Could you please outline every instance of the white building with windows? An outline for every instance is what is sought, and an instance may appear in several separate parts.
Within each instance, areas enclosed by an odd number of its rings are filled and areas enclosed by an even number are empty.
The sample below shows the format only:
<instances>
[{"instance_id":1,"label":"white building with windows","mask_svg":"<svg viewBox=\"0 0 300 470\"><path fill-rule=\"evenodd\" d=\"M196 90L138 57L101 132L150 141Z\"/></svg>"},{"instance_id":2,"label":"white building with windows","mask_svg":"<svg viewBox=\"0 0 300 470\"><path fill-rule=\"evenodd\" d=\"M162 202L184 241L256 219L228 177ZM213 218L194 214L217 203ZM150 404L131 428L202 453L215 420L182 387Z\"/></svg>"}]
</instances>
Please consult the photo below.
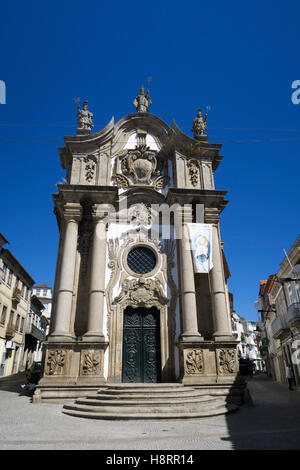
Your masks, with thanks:
<instances>
[{"instance_id":1,"label":"white building with windows","mask_svg":"<svg viewBox=\"0 0 300 470\"><path fill-rule=\"evenodd\" d=\"M51 315L52 305L52 288L45 283L42 283L42 284L34 286L33 289L33 295L35 295L43 305L44 306L43 315L47 318L48 322L46 333L47 336L49 332L49 327Z\"/></svg>"},{"instance_id":2,"label":"white building with windows","mask_svg":"<svg viewBox=\"0 0 300 470\"><path fill-rule=\"evenodd\" d=\"M238 344L238 357L244 359L248 359L252 360L255 364L257 370L263 370L263 363L262 358L260 353L259 340L259 326L258 322L248 321L241 317L234 311L231 312L232 328L233 334L239 343Z\"/></svg>"}]
</instances>

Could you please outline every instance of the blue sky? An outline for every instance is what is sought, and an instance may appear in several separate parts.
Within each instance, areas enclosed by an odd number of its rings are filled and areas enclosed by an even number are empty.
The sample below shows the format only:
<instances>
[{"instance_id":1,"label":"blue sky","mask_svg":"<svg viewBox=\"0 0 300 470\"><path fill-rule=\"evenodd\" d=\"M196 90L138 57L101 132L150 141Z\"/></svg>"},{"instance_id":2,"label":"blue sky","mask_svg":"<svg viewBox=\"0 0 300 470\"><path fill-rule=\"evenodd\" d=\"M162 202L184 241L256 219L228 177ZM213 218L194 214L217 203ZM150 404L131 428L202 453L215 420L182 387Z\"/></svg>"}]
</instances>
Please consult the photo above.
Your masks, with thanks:
<instances>
[{"instance_id":1,"label":"blue sky","mask_svg":"<svg viewBox=\"0 0 300 470\"><path fill-rule=\"evenodd\" d=\"M221 232L232 276L229 286L234 295L235 308L244 318L256 320L257 316L253 304L257 297L259 280L278 270L279 264L299 233L299 194L300 106L291 102L292 82L300 78L299 63L299 1L226 1L148 2L50 1L4 2L1 7L1 58L0 79L5 81L7 89L7 104L0 106L0 195L1 199L0 230L10 242L10 249L37 282L46 282L53 286L58 240L58 231L53 211L52 194L56 192L56 183L61 182L66 173L60 166L57 148L63 145L63 135L74 135L76 127L76 108L74 98L87 99L94 116L95 132L105 126L113 114L117 120L134 110L132 103L140 87L151 76L151 111L171 125L173 119L188 136L198 107L211 106L207 123L209 141L223 143L222 152L224 158L215 175L216 188L228 190L229 203L222 215Z\"/></svg>"}]
</instances>

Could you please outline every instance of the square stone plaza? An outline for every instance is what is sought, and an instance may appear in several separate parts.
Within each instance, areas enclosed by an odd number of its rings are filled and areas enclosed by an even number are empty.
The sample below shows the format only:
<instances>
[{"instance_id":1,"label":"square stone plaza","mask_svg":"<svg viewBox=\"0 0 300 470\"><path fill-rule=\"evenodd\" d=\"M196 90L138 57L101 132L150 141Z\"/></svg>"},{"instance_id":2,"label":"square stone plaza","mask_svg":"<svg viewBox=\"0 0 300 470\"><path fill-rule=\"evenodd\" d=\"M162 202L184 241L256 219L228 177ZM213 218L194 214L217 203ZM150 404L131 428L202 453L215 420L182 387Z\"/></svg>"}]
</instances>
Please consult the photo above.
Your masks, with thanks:
<instances>
[{"instance_id":1,"label":"square stone plaza","mask_svg":"<svg viewBox=\"0 0 300 470\"><path fill-rule=\"evenodd\" d=\"M0 450L107 450L133 451L144 450L168 450L172 451L189 450L300 450L300 395L298 391L289 391L287 386L275 383L263 374L258 374L251 378L246 379L251 398L235 412L231 414L199 419L134 421L96 420L69 416L62 413L62 405L46 403L38 404L32 403L32 398L23 395L20 386L24 378L21 374L13 378L0 380L0 409L1 414L0 431Z\"/></svg>"}]
</instances>

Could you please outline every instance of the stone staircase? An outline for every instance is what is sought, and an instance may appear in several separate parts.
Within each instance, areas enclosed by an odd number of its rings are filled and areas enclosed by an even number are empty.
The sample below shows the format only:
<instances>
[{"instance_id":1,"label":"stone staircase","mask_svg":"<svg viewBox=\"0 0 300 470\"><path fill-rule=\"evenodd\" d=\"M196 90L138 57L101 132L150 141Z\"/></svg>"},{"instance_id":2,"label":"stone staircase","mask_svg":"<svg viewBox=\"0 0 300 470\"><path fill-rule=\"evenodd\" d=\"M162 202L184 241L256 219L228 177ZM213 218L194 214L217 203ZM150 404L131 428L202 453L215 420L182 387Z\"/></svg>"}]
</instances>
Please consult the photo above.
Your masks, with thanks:
<instances>
[{"instance_id":1,"label":"stone staircase","mask_svg":"<svg viewBox=\"0 0 300 470\"><path fill-rule=\"evenodd\" d=\"M181 419L207 417L226 413L234 411L238 409L238 405L227 404L224 397L216 397L205 395L195 388L178 383L147 384L143 383L125 384L108 384L100 388L96 394L89 395L85 398L79 398L73 403L66 403L63 408L63 413L73 416L80 417L98 419L120 420L139 419Z\"/></svg>"}]
</instances>

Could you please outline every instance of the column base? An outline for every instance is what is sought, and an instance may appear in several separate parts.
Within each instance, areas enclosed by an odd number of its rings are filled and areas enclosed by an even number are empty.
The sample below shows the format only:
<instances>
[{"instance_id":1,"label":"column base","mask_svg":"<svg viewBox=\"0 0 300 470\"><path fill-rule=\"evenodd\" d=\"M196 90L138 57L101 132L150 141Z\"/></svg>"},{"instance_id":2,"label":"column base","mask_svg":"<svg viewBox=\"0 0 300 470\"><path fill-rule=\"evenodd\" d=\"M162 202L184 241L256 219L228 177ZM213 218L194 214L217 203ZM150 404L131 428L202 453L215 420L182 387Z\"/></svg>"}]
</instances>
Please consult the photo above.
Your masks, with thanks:
<instances>
[{"instance_id":1,"label":"column base","mask_svg":"<svg viewBox=\"0 0 300 470\"><path fill-rule=\"evenodd\" d=\"M218 342L228 341L229 342L236 341L235 337L231 336L233 335L227 332L217 331L212 335L213 339L213 341Z\"/></svg>"},{"instance_id":2,"label":"column base","mask_svg":"<svg viewBox=\"0 0 300 470\"><path fill-rule=\"evenodd\" d=\"M76 339L74 335L70 334L60 333L59 332L53 334L48 337L47 342L56 343L65 342L69 342L76 341Z\"/></svg>"},{"instance_id":3,"label":"column base","mask_svg":"<svg viewBox=\"0 0 300 470\"><path fill-rule=\"evenodd\" d=\"M83 338L83 341L90 342L97 342L102 343L106 342L106 340L103 334L100 334L97 332L90 331L90 332L85 333L82 338Z\"/></svg>"},{"instance_id":4,"label":"column base","mask_svg":"<svg viewBox=\"0 0 300 470\"><path fill-rule=\"evenodd\" d=\"M185 333L181 335L180 334L179 340L180 342L184 342L195 343L204 341L204 338L198 333Z\"/></svg>"}]
</instances>

